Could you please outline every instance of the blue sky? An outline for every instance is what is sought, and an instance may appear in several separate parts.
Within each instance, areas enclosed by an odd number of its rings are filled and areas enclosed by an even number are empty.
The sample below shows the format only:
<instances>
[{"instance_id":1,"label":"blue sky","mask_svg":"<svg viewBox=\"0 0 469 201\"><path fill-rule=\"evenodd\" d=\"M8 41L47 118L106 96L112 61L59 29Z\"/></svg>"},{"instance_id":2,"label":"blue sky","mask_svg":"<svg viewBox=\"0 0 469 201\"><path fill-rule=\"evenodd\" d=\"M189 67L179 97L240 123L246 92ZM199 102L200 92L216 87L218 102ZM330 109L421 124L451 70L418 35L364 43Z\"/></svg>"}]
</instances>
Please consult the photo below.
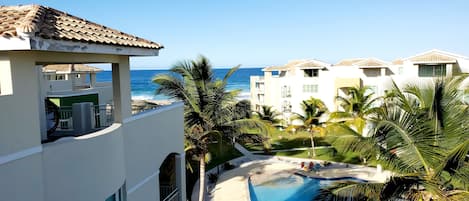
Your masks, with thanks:
<instances>
[{"instance_id":1,"label":"blue sky","mask_svg":"<svg viewBox=\"0 0 469 201\"><path fill-rule=\"evenodd\" d=\"M240 64L244 67L260 67L283 64L292 59L314 58L333 63L343 58L360 57L375 57L390 61L399 57L406 57L434 48L469 56L469 2L464 0L454 1L431 0L421 1L395 0L391 1L359 0L354 1L266 0L209 1L205 0L190 1L172 0L111 1L101 0L87 1L37 0L2 0L2 4L10 5L35 3L49 6L103 25L161 43L165 46L158 57L144 58L133 58L131 62L132 68L168 68L178 60L195 58L199 53L207 56L215 66L224 67Z\"/></svg>"}]
</instances>

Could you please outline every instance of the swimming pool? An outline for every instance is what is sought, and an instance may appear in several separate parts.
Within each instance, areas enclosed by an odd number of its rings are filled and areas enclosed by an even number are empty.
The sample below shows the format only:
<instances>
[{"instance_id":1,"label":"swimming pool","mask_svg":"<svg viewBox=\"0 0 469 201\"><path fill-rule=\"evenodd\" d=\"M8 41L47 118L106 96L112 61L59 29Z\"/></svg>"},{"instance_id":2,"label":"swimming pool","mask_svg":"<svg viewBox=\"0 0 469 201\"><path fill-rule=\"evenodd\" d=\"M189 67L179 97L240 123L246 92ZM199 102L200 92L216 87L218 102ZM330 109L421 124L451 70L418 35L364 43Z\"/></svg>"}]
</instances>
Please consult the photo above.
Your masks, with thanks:
<instances>
[{"instance_id":1,"label":"swimming pool","mask_svg":"<svg viewBox=\"0 0 469 201\"><path fill-rule=\"evenodd\" d=\"M295 174L289 174L276 177L258 184L253 184L249 179L249 190L251 201L311 201L315 197L316 197L321 187L327 186L339 180L351 180L359 182L366 182L365 180L349 177L329 179L324 179L312 178L299 175Z\"/></svg>"}]
</instances>

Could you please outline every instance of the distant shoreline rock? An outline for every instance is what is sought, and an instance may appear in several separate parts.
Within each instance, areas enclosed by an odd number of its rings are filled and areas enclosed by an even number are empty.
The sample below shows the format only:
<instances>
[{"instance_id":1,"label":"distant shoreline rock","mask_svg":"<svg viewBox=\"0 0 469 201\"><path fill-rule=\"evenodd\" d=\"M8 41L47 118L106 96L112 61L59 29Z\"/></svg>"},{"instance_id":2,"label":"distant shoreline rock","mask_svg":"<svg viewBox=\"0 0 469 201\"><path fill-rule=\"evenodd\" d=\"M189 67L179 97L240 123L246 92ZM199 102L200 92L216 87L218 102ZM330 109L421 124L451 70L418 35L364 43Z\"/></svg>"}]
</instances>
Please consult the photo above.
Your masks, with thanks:
<instances>
[{"instance_id":1,"label":"distant shoreline rock","mask_svg":"<svg viewBox=\"0 0 469 201\"><path fill-rule=\"evenodd\" d=\"M176 101L168 100L140 100L136 99L131 101L132 109L132 114L134 114L139 113L144 111L154 109L163 106L172 104L172 103Z\"/></svg>"}]
</instances>

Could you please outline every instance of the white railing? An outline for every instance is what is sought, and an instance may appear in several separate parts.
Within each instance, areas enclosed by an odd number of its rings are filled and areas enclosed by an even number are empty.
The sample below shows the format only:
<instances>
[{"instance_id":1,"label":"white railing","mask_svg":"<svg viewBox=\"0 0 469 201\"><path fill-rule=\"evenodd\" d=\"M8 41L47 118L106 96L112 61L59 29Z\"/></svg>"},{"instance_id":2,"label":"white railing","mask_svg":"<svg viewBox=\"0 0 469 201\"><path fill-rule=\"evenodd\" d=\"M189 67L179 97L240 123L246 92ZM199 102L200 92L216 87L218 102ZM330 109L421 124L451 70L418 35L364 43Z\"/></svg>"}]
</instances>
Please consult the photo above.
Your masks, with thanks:
<instances>
[{"instance_id":1,"label":"white railing","mask_svg":"<svg viewBox=\"0 0 469 201\"><path fill-rule=\"evenodd\" d=\"M114 117L113 106L109 104L105 105L94 105L92 109L93 110L92 117L89 117L94 119L93 123L93 128L95 129L99 129L107 127L111 125L114 121ZM59 123L57 128L56 131L73 131L73 115L72 108L73 107L70 106L66 107L60 107L59 110Z\"/></svg>"}]
</instances>

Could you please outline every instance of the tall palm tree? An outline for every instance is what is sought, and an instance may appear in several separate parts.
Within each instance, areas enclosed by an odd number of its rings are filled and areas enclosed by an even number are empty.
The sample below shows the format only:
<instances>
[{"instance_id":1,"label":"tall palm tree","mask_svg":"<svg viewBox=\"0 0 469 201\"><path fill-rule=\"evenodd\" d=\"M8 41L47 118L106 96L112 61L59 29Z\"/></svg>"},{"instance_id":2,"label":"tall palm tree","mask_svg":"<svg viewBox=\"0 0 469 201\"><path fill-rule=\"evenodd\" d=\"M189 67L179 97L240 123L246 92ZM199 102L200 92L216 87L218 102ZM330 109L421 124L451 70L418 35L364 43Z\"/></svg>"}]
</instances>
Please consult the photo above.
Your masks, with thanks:
<instances>
[{"instance_id":1,"label":"tall palm tree","mask_svg":"<svg viewBox=\"0 0 469 201\"><path fill-rule=\"evenodd\" d=\"M344 121L349 125L353 127L358 132L363 134L364 129L368 121L379 111L379 107L376 106L376 104L380 99L380 97L375 97L374 92L370 92L370 87L364 86L366 87L350 87L346 88L346 92L347 96L337 96L336 100L344 110L331 113L330 118L332 120L340 120Z\"/></svg>"},{"instance_id":2,"label":"tall palm tree","mask_svg":"<svg viewBox=\"0 0 469 201\"><path fill-rule=\"evenodd\" d=\"M208 143L215 138L221 139L223 133L221 129L225 126L231 126L235 125L242 126L254 126L263 128L261 124L254 120L250 120L242 119L233 121L233 112L236 103L235 98L238 94L240 90L227 91L226 87L228 78L240 67L238 66L234 67L229 70L222 80L216 79L209 61L206 57L200 56L196 60L180 62L173 66L170 70L171 74L160 74L154 77L152 81L159 86L156 92L158 94L163 94L172 98L183 101L185 106L184 114L185 126L185 136L188 147L192 153L196 153L196 157L199 161L200 176L199 180L200 182L199 201L203 200L205 186L205 159L208 152Z\"/></svg>"},{"instance_id":3,"label":"tall palm tree","mask_svg":"<svg viewBox=\"0 0 469 201\"><path fill-rule=\"evenodd\" d=\"M328 110L324 103L319 99L317 99L312 97L308 100L304 100L301 105L304 114L295 113L292 117L292 120L299 120L303 123L303 127L307 129L310 133L312 152L313 157L316 157L314 138L314 134L317 133L323 133L323 129L320 126L323 122L320 121L320 119Z\"/></svg>"},{"instance_id":4,"label":"tall palm tree","mask_svg":"<svg viewBox=\"0 0 469 201\"><path fill-rule=\"evenodd\" d=\"M340 185L327 190L322 199L329 198L339 198L350 199L351 196L359 200L428 200L432 199L445 200L469 200L469 165L467 155L469 151L469 141L468 130L465 126L469 124L469 111L467 105L463 104L458 88L466 76L437 80L430 86L408 86L402 90L395 85L394 89L385 100L380 114L376 120L377 124L369 138L355 135L351 132L344 132L340 135L334 136L333 146L340 145L347 150L360 150L366 152L379 153L379 161L394 173L392 177L384 183L349 183Z\"/></svg>"}]
</instances>

